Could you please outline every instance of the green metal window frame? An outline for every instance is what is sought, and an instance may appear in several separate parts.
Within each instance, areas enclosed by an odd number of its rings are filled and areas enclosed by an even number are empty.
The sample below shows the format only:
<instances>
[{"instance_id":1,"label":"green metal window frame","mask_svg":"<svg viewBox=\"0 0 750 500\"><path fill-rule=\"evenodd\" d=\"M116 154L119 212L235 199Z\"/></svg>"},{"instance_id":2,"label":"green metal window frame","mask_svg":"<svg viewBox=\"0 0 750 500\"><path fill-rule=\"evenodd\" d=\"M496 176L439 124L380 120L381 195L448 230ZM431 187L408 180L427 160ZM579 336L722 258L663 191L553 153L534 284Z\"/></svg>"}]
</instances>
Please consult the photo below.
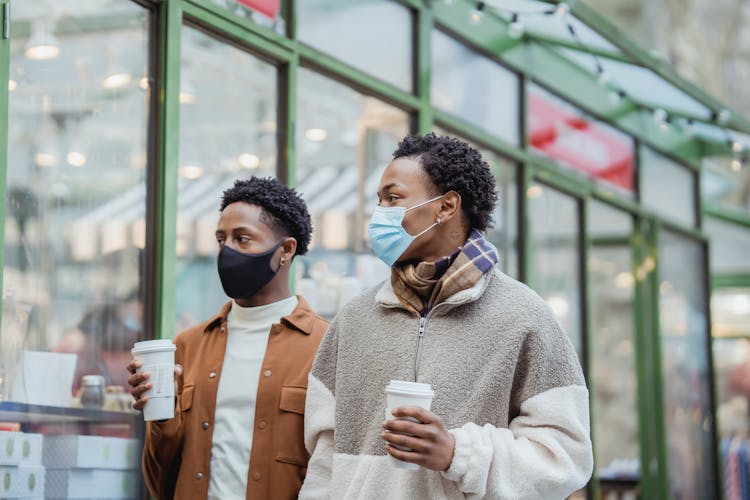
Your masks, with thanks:
<instances>
[{"instance_id":1,"label":"green metal window frame","mask_svg":"<svg viewBox=\"0 0 750 500\"><path fill-rule=\"evenodd\" d=\"M592 242L587 230L590 200L597 200L623 211L633 219L633 233L630 240L634 276L645 258L652 257L657 265L644 280L636 280L634 291L639 420L642 471L641 486L645 498L667 498L669 488L663 405L664 398L661 371L657 253L658 233L663 226L708 245L700 220L704 213L737 223L750 230L750 215L702 203L699 174L696 178L695 198L698 227L686 227L667 220L640 205L637 198L630 199L594 181L575 176L551 160L527 151L526 96L529 81L549 89L549 84L537 74L527 70L518 54L507 56L509 50L525 42L532 53L560 70L568 81L578 84L588 100L602 99L601 90L578 68L568 65L552 53L551 46L567 47L646 66L713 110L727 106L675 74L674 70L631 42L626 35L582 3L570 1L573 14L596 31L604 34L623 54L538 35L519 42L497 32L498 26L469 26L466 19L473 3L461 0L448 4L415 0L392 0L411 10L414 17L414 93L406 92L352 67L297 40L297 14L294 0L282 2L288 32L284 35L233 14L208 0L141 1L154 11L152 35L156 46L152 68L152 94L153 133L149 148L147 211L147 286L152 292L146 306L145 326L153 337L171 336L175 314L177 189L179 150L179 94L181 38L185 22L208 28L212 33L274 62L279 67L278 158L278 177L292 187L295 183L295 145L297 69L302 65L409 112L413 119L412 131L426 134L437 124L487 148L515 163L517 170L519 275L526 282L531 274L527 188L536 181L572 196L577 201L581 250L581 312L584 352L593 352L588 294L590 278L586 263ZM432 105L430 97L431 57L431 33L437 27L519 75L519 146L512 145ZM626 105L617 115L603 116L589 101L552 89L554 93L594 117L634 137L636 152L643 144L696 173L700 171L699 157L710 145L698 143L677 149L642 132L635 122L638 115ZM8 135L0 132L0 194L6 194ZM0 82L7 82L10 60L10 40L0 37ZM7 130L9 92L6 84L0 85L0 130ZM710 295L710 287L739 283L750 286L750 276L738 277L715 277L706 284ZM750 121L733 112L729 126L750 133ZM590 499L598 495L598 481L593 477L589 491ZM4 224L0 226L0 244L4 244ZM590 374L591 362L586 359L584 369ZM5 203L1 203L0 212L5 219ZM592 394L596 382L588 378ZM0 9L11 1L0 0ZM639 168L636 162L636 186ZM4 253L0 252L0 269Z\"/></svg>"}]
</instances>

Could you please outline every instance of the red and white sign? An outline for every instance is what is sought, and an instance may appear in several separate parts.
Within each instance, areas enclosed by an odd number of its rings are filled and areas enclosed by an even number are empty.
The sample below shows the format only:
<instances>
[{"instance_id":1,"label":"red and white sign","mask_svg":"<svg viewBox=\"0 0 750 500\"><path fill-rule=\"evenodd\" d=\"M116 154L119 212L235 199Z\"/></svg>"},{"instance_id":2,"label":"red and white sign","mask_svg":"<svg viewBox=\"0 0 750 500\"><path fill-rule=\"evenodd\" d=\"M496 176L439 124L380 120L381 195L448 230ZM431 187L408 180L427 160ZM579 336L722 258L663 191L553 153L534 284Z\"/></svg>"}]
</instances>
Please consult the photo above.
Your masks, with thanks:
<instances>
[{"instance_id":1,"label":"red and white sign","mask_svg":"<svg viewBox=\"0 0 750 500\"><path fill-rule=\"evenodd\" d=\"M246 6L251 9L260 13L274 20L280 11L280 0L234 0L238 3Z\"/></svg>"},{"instance_id":2,"label":"red and white sign","mask_svg":"<svg viewBox=\"0 0 750 500\"><path fill-rule=\"evenodd\" d=\"M528 111L529 142L532 147L576 170L583 172L590 177L603 180L632 192L634 188L634 146L628 136L579 114L574 110L538 91L530 90Z\"/></svg>"}]
</instances>

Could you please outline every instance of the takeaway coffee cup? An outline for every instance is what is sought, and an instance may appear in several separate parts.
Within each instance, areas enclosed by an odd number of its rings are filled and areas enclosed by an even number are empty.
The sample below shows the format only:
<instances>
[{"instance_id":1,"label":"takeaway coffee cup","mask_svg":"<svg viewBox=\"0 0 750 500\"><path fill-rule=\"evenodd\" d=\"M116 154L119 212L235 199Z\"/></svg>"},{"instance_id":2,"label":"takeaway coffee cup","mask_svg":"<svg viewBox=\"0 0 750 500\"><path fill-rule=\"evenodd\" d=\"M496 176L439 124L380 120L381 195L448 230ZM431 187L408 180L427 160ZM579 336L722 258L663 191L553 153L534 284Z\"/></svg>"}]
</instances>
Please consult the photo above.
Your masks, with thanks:
<instances>
[{"instance_id":1,"label":"takeaway coffee cup","mask_svg":"<svg viewBox=\"0 0 750 500\"><path fill-rule=\"evenodd\" d=\"M143 394L149 399L143 410L144 420L149 421L170 419L174 417L175 400L174 367L174 355L176 347L170 339L138 341L131 351L134 358L142 363L137 372L145 372L150 374L149 382L154 386Z\"/></svg>"},{"instance_id":2,"label":"takeaway coffee cup","mask_svg":"<svg viewBox=\"0 0 750 500\"><path fill-rule=\"evenodd\" d=\"M386 419L393 419L392 410L400 406L415 406L430 410L434 393L429 384L392 380L385 390L386 394ZM419 470L419 465L399 460L391 456L391 460L394 466L400 469L411 470ZM414 418L407 417L402 419L416 421ZM406 448L398 447L400 449L408 451Z\"/></svg>"}]
</instances>

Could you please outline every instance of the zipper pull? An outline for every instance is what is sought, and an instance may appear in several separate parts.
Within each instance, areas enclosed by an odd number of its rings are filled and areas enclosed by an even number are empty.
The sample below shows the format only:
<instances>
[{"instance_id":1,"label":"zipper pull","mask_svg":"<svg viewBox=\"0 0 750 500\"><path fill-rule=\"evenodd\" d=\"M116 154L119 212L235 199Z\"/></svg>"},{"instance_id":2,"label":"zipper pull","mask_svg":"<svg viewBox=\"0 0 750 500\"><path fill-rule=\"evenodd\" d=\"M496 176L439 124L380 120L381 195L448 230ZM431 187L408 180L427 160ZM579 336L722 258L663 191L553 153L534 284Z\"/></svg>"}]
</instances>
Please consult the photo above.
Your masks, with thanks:
<instances>
[{"instance_id":1,"label":"zipper pull","mask_svg":"<svg viewBox=\"0 0 750 500\"><path fill-rule=\"evenodd\" d=\"M420 316L419 335L420 338L423 337L423 336L425 332L426 321L426 317L422 316L421 318Z\"/></svg>"}]
</instances>

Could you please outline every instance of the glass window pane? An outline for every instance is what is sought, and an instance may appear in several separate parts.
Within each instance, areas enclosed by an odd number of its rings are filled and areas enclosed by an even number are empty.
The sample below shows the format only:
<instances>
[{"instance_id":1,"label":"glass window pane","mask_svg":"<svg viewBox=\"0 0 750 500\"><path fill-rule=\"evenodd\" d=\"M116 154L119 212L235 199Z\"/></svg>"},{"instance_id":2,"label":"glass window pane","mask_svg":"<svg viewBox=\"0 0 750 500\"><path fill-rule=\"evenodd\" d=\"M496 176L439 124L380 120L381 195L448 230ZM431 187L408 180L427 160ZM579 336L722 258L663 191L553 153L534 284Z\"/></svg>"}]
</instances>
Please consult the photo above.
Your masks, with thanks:
<instances>
[{"instance_id":1,"label":"glass window pane","mask_svg":"<svg viewBox=\"0 0 750 500\"><path fill-rule=\"evenodd\" d=\"M265 177L276 176L276 160L277 72L274 66L248 53L189 26L184 26L182 37L180 97L180 155L176 250L177 256L176 332L216 314L223 303L229 300L224 294L216 268L217 243L214 235L223 191L232 186L235 180L255 175Z\"/></svg>"},{"instance_id":2,"label":"glass window pane","mask_svg":"<svg viewBox=\"0 0 750 500\"><path fill-rule=\"evenodd\" d=\"M371 74L408 92L412 92L413 56L413 15L410 9L393 1L379 0L361 0L333 3L328 0L303 0L296 3L298 21L299 37L301 41L330 55L360 70Z\"/></svg>"},{"instance_id":3,"label":"glass window pane","mask_svg":"<svg viewBox=\"0 0 750 500\"><path fill-rule=\"evenodd\" d=\"M436 126L435 133L441 135L451 135L467 142L480 151L484 159L489 164L496 181L496 187L498 195L498 201L493 215L494 227L487 230L486 236L497 248L500 254L500 268L507 274L515 278L519 278L518 253L518 231L517 216L518 212L517 183L516 179L517 169L515 164L506 158L498 155L493 151L475 144L468 140L444 129Z\"/></svg>"},{"instance_id":4,"label":"glass window pane","mask_svg":"<svg viewBox=\"0 0 750 500\"><path fill-rule=\"evenodd\" d=\"M297 157L296 180L297 190L306 201L313 221L313 240L308 255L295 259L297 275L297 291L309 300L314 310L322 315L332 317L341 306L366 287L375 285L390 275L388 267L371 253L367 239L367 224L377 201L377 188L383 171L390 162L398 142L409 132L409 115L401 110L306 69L301 68L298 75L298 106L296 147Z\"/></svg>"},{"instance_id":5,"label":"glass window pane","mask_svg":"<svg viewBox=\"0 0 750 500\"><path fill-rule=\"evenodd\" d=\"M55 11L33 2L13 2L10 74L15 84L9 98L9 140L5 229L2 342L0 400L36 400L44 404L69 407L84 375L102 375L106 384L124 390L131 345L141 338L143 264L148 93L139 87L139 81L146 76L149 48L147 11L132 2L102 1L95 4ZM19 374L65 362L66 358L75 360L75 370L55 370L49 394L33 396L21 389L26 379ZM42 358L33 359L29 351L43 351Z\"/></svg>"},{"instance_id":6,"label":"glass window pane","mask_svg":"<svg viewBox=\"0 0 750 500\"><path fill-rule=\"evenodd\" d=\"M632 490L636 492L640 473L640 447L635 349L634 284L630 238L632 231L632 219L627 214L598 201L591 201L589 205L589 235L591 239L588 264L590 284L590 306L593 353L590 359L595 390L592 399L592 413L597 417L593 422L596 461L597 465L596 476L600 479L603 496L615 481L632 481Z\"/></svg>"},{"instance_id":7,"label":"glass window pane","mask_svg":"<svg viewBox=\"0 0 750 500\"><path fill-rule=\"evenodd\" d=\"M703 199L712 204L740 210L750 213L750 169L747 165L749 159L729 158L715 158L705 158L702 163L703 169L701 175L701 187Z\"/></svg>"},{"instance_id":8,"label":"glass window pane","mask_svg":"<svg viewBox=\"0 0 750 500\"><path fill-rule=\"evenodd\" d=\"M733 439L737 436L746 436L750 430L750 415L747 398L750 393L750 340L746 338L714 338L713 345L714 365L717 393L717 410L718 426L722 439L722 450ZM750 296L750 288L744 291L746 297ZM745 336L750 333L746 331Z\"/></svg>"},{"instance_id":9,"label":"glass window pane","mask_svg":"<svg viewBox=\"0 0 750 500\"><path fill-rule=\"evenodd\" d=\"M562 326L570 337L580 357L582 352L580 258L578 203L576 199L539 183L532 183L526 193L529 205L531 250L530 255L532 271L529 282L534 290L546 301Z\"/></svg>"},{"instance_id":10,"label":"glass window pane","mask_svg":"<svg viewBox=\"0 0 750 500\"><path fill-rule=\"evenodd\" d=\"M730 223L714 217L704 217L704 228L710 242L710 263L712 275L720 275L741 274L750 275L750 260L748 256L750 249L750 228L741 225Z\"/></svg>"},{"instance_id":11,"label":"glass window pane","mask_svg":"<svg viewBox=\"0 0 750 500\"><path fill-rule=\"evenodd\" d=\"M536 85L528 85L528 142L532 150L557 161L562 165L615 189L621 194L632 197L635 189L634 182L635 149L633 141L629 136L602 122L594 119L574 106L555 96Z\"/></svg>"},{"instance_id":12,"label":"glass window pane","mask_svg":"<svg viewBox=\"0 0 750 500\"><path fill-rule=\"evenodd\" d=\"M640 147L640 197L643 204L658 214L678 222L693 226L696 222L695 197L695 175L685 167L645 147Z\"/></svg>"},{"instance_id":13,"label":"glass window pane","mask_svg":"<svg viewBox=\"0 0 750 500\"><path fill-rule=\"evenodd\" d=\"M708 371L708 340L704 259L703 248L700 243L664 229L659 236L660 324L664 402L671 490L673 498L714 498L716 478L712 458L716 448L713 439L710 394L711 375Z\"/></svg>"},{"instance_id":14,"label":"glass window pane","mask_svg":"<svg viewBox=\"0 0 750 500\"><path fill-rule=\"evenodd\" d=\"M519 82L517 75L497 63L462 44L439 30L432 30L432 59L431 98L434 105L512 144L519 144L519 106L518 102Z\"/></svg>"}]
</instances>

